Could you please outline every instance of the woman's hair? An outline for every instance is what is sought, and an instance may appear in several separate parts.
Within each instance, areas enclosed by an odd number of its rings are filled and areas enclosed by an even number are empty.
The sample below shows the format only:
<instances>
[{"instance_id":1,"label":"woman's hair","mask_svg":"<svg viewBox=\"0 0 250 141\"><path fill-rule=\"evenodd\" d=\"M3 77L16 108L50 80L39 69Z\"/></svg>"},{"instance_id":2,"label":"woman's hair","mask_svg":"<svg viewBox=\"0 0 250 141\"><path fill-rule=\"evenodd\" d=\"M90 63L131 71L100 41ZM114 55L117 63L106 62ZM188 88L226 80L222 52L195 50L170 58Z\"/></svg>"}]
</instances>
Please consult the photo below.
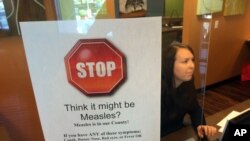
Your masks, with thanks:
<instances>
[{"instance_id":1,"label":"woman's hair","mask_svg":"<svg viewBox=\"0 0 250 141\"><path fill-rule=\"evenodd\" d=\"M174 65L176 57L177 50L180 48L183 48L188 49L194 56L194 53L192 49L189 45L182 44L178 42L174 41L168 46L163 49L162 54L162 79L166 84L168 88L173 88L175 87L174 74L173 69L174 71Z\"/></svg>"},{"instance_id":2,"label":"woman's hair","mask_svg":"<svg viewBox=\"0 0 250 141\"><path fill-rule=\"evenodd\" d=\"M166 104L173 103L174 103L175 106L171 108L176 108L177 104L178 106L185 106L185 105L176 94L174 71L174 65L176 58L176 54L179 48L182 48L187 49L194 55L192 48L190 46L182 44L178 42L172 42L169 46L165 47L162 52L162 71L161 94L161 98L162 108L163 110L165 105L166 107ZM189 103L189 101L187 98L186 102ZM182 107L184 108L186 107Z\"/></svg>"},{"instance_id":3,"label":"woman's hair","mask_svg":"<svg viewBox=\"0 0 250 141\"><path fill-rule=\"evenodd\" d=\"M178 49L185 49L189 50L194 56L194 53L192 49L189 45L182 44L178 42L173 42L168 46L164 48L163 47L162 56L162 71L161 102L161 115L164 120L162 121L172 119L179 115L183 114L183 109L188 110L189 110L196 106L196 91L194 83L194 79L189 80L191 81L184 82L177 88L176 89L175 84L174 65L176 60L176 56Z\"/></svg>"}]
</instances>

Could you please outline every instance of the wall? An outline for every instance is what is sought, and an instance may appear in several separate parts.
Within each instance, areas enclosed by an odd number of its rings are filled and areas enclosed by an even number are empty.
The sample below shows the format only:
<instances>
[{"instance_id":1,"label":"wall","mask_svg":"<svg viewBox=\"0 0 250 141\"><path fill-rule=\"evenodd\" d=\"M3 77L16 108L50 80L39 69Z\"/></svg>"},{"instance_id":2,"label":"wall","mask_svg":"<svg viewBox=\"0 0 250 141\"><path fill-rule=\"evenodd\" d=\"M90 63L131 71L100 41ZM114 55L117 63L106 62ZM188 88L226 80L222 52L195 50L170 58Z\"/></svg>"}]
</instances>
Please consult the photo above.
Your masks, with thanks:
<instances>
[{"instance_id":1,"label":"wall","mask_svg":"<svg viewBox=\"0 0 250 141\"><path fill-rule=\"evenodd\" d=\"M157 2L154 0L147 0L147 4L148 8L147 16L160 16L164 15L163 8L164 10L164 0L157 0Z\"/></svg>"},{"instance_id":2,"label":"wall","mask_svg":"<svg viewBox=\"0 0 250 141\"><path fill-rule=\"evenodd\" d=\"M241 72L242 65L250 61L250 51L244 44L245 40L250 37L250 31L249 33L250 28L249 24L250 24L249 18L250 14L250 2L249 0L246 9L245 14L243 15L229 16L225 16L221 13L215 14L213 16L211 34L211 43L208 67L208 72L207 83L212 84L218 81L224 80L231 77L239 75ZM219 28L217 29L214 28L214 24L216 20L219 21Z\"/></svg>"},{"instance_id":3,"label":"wall","mask_svg":"<svg viewBox=\"0 0 250 141\"><path fill-rule=\"evenodd\" d=\"M249 26L250 22L249 18L250 14L250 2L248 1L245 14L243 15L232 16L224 17L222 12L214 14L210 22L211 26L210 47L209 51L206 84L209 85L228 79L235 76L240 75L242 66L245 63L250 61L250 50L244 46L244 41L248 38L250 38L250 28ZM194 49L196 54L196 58L198 57L200 40L201 26L202 20L200 16L196 16L196 10L197 0L192 1L184 0L184 21L183 38L183 42L191 45ZM200 87L199 75L197 66L195 75L197 87ZM219 28L215 29L214 26L215 20L219 20ZM198 64L197 60L195 64Z\"/></svg>"}]
</instances>

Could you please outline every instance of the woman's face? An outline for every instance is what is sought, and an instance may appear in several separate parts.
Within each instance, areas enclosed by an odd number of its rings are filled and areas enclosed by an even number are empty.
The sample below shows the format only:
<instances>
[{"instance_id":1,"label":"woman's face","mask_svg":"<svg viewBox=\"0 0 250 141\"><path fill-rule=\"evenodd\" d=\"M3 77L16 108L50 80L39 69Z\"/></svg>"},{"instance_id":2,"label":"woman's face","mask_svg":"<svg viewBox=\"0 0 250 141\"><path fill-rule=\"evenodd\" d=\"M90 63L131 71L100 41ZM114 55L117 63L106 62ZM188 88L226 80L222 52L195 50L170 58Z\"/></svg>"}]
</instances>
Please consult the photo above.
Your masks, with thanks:
<instances>
[{"instance_id":1,"label":"woman's face","mask_svg":"<svg viewBox=\"0 0 250 141\"><path fill-rule=\"evenodd\" d=\"M175 84L177 88L182 82L183 82L191 80L194 72L195 67L194 62L194 57L192 53L187 49L183 48L179 48L178 47L177 52L175 57L174 68L173 72L174 70Z\"/></svg>"}]
</instances>

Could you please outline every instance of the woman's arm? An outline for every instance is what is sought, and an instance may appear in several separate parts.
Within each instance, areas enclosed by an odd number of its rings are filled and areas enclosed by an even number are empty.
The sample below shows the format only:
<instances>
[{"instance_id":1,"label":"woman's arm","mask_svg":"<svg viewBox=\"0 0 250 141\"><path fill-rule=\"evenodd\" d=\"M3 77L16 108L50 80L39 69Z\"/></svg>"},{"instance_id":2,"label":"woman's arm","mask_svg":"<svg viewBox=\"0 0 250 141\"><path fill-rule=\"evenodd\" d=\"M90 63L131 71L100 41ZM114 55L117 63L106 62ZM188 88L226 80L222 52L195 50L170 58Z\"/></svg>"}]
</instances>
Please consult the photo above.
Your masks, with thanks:
<instances>
[{"instance_id":1,"label":"woman's arm","mask_svg":"<svg viewBox=\"0 0 250 141\"><path fill-rule=\"evenodd\" d=\"M197 133L200 138L203 138L205 136L209 137L214 136L217 132L217 128L213 127L215 126L205 125L199 125L197 128Z\"/></svg>"},{"instance_id":2,"label":"woman's arm","mask_svg":"<svg viewBox=\"0 0 250 141\"><path fill-rule=\"evenodd\" d=\"M192 109L189 113L191 118L192 124L195 130L196 130L199 137L202 138L205 136L209 137L214 136L217 132L217 128L213 127L215 126L206 125L205 117L204 116L202 110L197 101L196 99L196 102L194 103L196 103Z\"/></svg>"}]
</instances>

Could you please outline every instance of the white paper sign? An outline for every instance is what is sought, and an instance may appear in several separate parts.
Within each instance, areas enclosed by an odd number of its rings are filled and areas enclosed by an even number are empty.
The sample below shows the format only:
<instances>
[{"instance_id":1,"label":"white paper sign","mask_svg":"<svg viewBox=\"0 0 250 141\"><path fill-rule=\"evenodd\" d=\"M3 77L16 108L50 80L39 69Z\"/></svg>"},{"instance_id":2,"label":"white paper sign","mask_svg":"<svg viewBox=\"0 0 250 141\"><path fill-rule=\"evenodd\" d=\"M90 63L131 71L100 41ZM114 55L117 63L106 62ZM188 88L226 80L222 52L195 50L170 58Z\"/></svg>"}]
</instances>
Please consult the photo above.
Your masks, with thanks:
<instances>
[{"instance_id":1,"label":"white paper sign","mask_svg":"<svg viewBox=\"0 0 250 141\"><path fill-rule=\"evenodd\" d=\"M160 97L161 75L161 17L152 17L150 18L118 19L104 20L65 21L27 22L21 22L21 28L23 41L36 101L44 135L46 141L129 141L160 141ZM116 48L124 54L126 59L126 80L112 95L106 95L88 96L68 82L64 58L80 39L100 39L106 39L116 46Z\"/></svg>"}]
</instances>

